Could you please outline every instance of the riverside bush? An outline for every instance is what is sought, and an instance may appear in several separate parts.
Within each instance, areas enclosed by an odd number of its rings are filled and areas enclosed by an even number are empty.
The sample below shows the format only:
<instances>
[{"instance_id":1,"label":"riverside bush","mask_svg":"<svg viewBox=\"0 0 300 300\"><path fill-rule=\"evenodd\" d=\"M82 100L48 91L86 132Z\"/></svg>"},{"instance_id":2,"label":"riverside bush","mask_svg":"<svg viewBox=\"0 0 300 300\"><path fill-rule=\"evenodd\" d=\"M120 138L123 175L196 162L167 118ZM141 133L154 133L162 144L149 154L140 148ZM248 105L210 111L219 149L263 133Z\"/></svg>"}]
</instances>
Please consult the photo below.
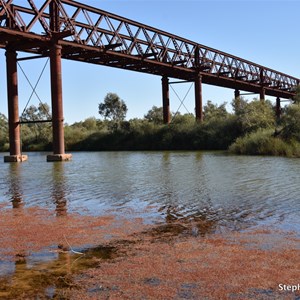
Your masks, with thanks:
<instances>
[{"instance_id":1,"label":"riverside bush","mask_svg":"<svg viewBox=\"0 0 300 300\"><path fill-rule=\"evenodd\" d=\"M296 103L298 104L293 104L288 106L286 109L281 121L282 128L281 135L285 140L295 140L300 142L300 103Z\"/></svg>"},{"instance_id":2,"label":"riverside bush","mask_svg":"<svg viewBox=\"0 0 300 300\"><path fill-rule=\"evenodd\" d=\"M277 124L276 135L274 134L276 123L274 111L271 102L256 100L248 102L241 97L232 102L234 112L229 114L226 110L226 103L219 105L213 104L210 100L203 108L204 121L200 123L196 122L193 114L171 114L172 119L170 124L163 124L162 108L153 107L141 120L137 118L126 121L121 118L117 121L108 119L100 120L93 117L71 125L65 124L65 143L67 151L151 150L228 150L238 154L295 156L300 157L300 106L298 102L285 108L281 120ZM28 151L52 150L52 130L49 124L42 123L40 124L27 124L22 126L21 135L23 150ZM8 151L8 119L0 113L0 151ZM39 109L31 106L27 113L29 119L35 120L44 119L44 115L40 116Z\"/></svg>"},{"instance_id":3,"label":"riverside bush","mask_svg":"<svg viewBox=\"0 0 300 300\"><path fill-rule=\"evenodd\" d=\"M264 130L260 129L256 131L239 138L229 147L229 152L237 154L262 155L272 155L279 156L296 157L300 157L300 143L294 140L289 142L285 141L278 137L274 137L273 130Z\"/></svg>"}]
</instances>

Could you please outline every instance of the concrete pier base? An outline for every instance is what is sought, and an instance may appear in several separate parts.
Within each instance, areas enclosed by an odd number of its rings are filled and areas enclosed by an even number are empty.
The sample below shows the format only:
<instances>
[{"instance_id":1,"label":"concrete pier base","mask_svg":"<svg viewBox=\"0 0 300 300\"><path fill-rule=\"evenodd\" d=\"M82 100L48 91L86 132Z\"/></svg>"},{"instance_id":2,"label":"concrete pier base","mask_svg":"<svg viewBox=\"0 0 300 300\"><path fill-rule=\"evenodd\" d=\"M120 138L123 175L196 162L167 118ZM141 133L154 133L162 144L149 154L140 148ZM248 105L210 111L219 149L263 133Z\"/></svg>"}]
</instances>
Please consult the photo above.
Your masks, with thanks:
<instances>
[{"instance_id":1,"label":"concrete pier base","mask_svg":"<svg viewBox=\"0 0 300 300\"><path fill-rule=\"evenodd\" d=\"M10 155L8 156L4 156L4 162L23 162L28 160L28 156L26 155Z\"/></svg>"},{"instance_id":2,"label":"concrete pier base","mask_svg":"<svg viewBox=\"0 0 300 300\"><path fill-rule=\"evenodd\" d=\"M47 155L47 162L53 162L70 161L72 158L72 154L50 154L52 155Z\"/></svg>"}]
</instances>

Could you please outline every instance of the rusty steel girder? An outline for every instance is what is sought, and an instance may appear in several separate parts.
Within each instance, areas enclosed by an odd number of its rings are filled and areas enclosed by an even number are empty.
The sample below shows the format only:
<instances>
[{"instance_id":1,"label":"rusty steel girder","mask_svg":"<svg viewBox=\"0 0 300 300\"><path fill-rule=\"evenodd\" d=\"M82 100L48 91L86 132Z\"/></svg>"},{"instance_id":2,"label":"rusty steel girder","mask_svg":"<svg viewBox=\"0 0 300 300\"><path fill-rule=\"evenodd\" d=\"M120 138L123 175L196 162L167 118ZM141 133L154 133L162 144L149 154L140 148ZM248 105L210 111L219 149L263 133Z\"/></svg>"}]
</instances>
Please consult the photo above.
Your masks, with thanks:
<instances>
[{"instance_id":1,"label":"rusty steel girder","mask_svg":"<svg viewBox=\"0 0 300 300\"><path fill-rule=\"evenodd\" d=\"M200 74L204 83L289 99L295 95L296 88L300 83L299 79L218 50L211 48L172 34L72 0L46 0L39 9L33 0L0 0L0 47L4 48L9 44L14 50L38 54L44 56L49 56L49 50L53 41L62 46L62 57L68 59L170 77L193 81ZM56 29L51 26L50 6L52 2L56 3L58 19Z\"/></svg>"}]
</instances>

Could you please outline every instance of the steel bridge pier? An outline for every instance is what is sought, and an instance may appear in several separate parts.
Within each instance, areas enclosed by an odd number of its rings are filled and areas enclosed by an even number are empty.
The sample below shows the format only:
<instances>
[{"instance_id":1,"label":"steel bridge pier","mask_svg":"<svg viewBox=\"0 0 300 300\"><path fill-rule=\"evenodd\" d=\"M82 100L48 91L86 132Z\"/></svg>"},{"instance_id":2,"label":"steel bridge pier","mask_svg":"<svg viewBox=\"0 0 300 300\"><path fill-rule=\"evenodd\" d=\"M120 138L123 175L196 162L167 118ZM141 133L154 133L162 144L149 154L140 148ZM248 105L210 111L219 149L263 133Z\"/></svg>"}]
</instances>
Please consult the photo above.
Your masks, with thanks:
<instances>
[{"instance_id":1,"label":"steel bridge pier","mask_svg":"<svg viewBox=\"0 0 300 300\"><path fill-rule=\"evenodd\" d=\"M281 101L279 97L277 97L276 100L276 115L277 119L280 119L281 115Z\"/></svg>"},{"instance_id":2,"label":"steel bridge pier","mask_svg":"<svg viewBox=\"0 0 300 300\"><path fill-rule=\"evenodd\" d=\"M10 155L4 157L4 162L18 162L27 161L27 155L22 155L21 150L20 128L19 117L18 94L18 85L17 62L17 55L16 51L7 47L6 52L7 79L7 86L8 108L9 132Z\"/></svg>"},{"instance_id":3,"label":"steel bridge pier","mask_svg":"<svg viewBox=\"0 0 300 300\"><path fill-rule=\"evenodd\" d=\"M49 8L50 16L50 28L53 34L50 49L50 67L51 89L52 117L53 146L53 154L47 156L47 161L66 161L71 160L72 156L71 154L65 154L64 133L64 125L63 108L62 85L62 66L61 62L62 56L62 46L57 43L56 35L60 33L59 9L57 2L51 1Z\"/></svg>"},{"instance_id":4,"label":"steel bridge pier","mask_svg":"<svg viewBox=\"0 0 300 300\"><path fill-rule=\"evenodd\" d=\"M203 121L202 94L202 78L201 74L197 74L195 77L194 81L195 99L195 109L196 121L201 123ZM169 87L169 80L167 76L163 74L162 79L162 92L163 114L163 123L165 124L169 124L170 122L170 108ZM176 82L179 83L181 82Z\"/></svg>"},{"instance_id":5,"label":"steel bridge pier","mask_svg":"<svg viewBox=\"0 0 300 300\"><path fill-rule=\"evenodd\" d=\"M202 100L202 76L199 74L197 74L195 80L195 109L196 121L198 122L202 122L203 120Z\"/></svg>"},{"instance_id":6,"label":"steel bridge pier","mask_svg":"<svg viewBox=\"0 0 300 300\"><path fill-rule=\"evenodd\" d=\"M234 93L234 97L235 99L240 98L240 91L237 89L235 89Z\"/></svg>"},{"instance_id":7,"label":"steel bridge pier","mask_svg":"<svg viewBox=\"0 0 300 300\"><path fill-rule=\"evenodd\" d=\"M265 89L263 88L261 88L260 93L260 100L264 101L265 99Z\"/></svg>"},{"instance_id":8,"label":"steel bridge pier","mask_svg":"<svg viewBox=\"0 0 300 300\"><path fill-rule=\"evenodd\" d=\"M162 90L163 114L163 120L164 124L169 124L170 122L170 108L169 89L169 81L168 77L164 75L162 78Z\"/></svg>"},{"instance_id":9,"label":"steel bridge pier","mask_svg":"<svg viewBox=\"0 0 300 300\"><path fill-rule=\"evenodd\" d=\"M61 56L61 51L62 47L54 43L50 50L50 55L51 89L52 117L53 146L53 154L47 156L47 161L66 161L72 158L72 154L65 154L64 135L64 128L63 121L64 123L63 110L62 85L62 79Z\"/></svg>"}]
</instances>

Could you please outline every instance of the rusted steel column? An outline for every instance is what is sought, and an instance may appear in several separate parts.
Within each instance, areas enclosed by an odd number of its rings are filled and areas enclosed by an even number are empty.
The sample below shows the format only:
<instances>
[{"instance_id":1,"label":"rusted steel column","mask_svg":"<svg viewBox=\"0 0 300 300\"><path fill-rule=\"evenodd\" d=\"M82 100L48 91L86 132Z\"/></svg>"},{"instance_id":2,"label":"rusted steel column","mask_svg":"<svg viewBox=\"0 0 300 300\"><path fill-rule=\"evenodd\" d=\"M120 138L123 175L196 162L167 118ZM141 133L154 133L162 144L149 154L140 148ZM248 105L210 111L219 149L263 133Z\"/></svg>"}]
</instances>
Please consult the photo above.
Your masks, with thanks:
<instances>
[{"instance_id":1,"label":"rusted steel column","mask_svg":"<svg viewBox=\"0 0 300 300\"><path fill-rule=\"evenodd\" d=\"M235 99L240 98L240 92L237 88L234 93L234 97Z\"/></svg>"},{"instance_id":2,"label":"rusted steel column","mask_svg":"<svg viewBox=\"0 0 300 300\"><path fill-rule=\"evenodd\" d=\"M50 58L51 80L51 87L52 109L52 116L53 122L52 120L53 130L53 154L65 154L64 139L63 117L62 88L62 81L61 58L61 46L55 44L50 50Z\"/></svg>"},{"instance_id":3,"label":"rusted steel column","mask_svg":"<svg viewBox=\"0 0 300 300\"><path fill-rule=\"evenodd\" d=\"M265 100L265 89L263 86L260 91L260 100L263 101Z\"/></svg>"},{"instance_id":4,"label":"rusted steel column","mask_svg":"<svg viewBox=\"0 0 300 300\"><path fill-rule=\"evenodd\" d=\"M19 121L18 93L18 87L17 64L17 54L15 50L7 49L6 52L7 77L7 86L8 108L9 132L10 156L5 156L4 159L5 162L18 162L22 161L27 160L27 156L21 154L20 126Z\"/></svg>"},{"instance_id":5,"label":"rusted steel column","mask_svg":"<svg viewBox=\"0 0 300 300\"><path fill-rule=\"evenodd\" d=\"M50 21L50 27L51 31L55 33L59 32L59 10L58 3L61 1L52 0L49 5Z\"/></svg>"},{"instance_id":6,"label":"rusted steel column","mask_svg":"<svg viewBox=\"0 0 300 300\"><path fill-rule=\"evenodd\" d=\"M10 155L21 155L20 132L19 118L18 97L18 87L17 64L17 55L16 51L12 50L7 50L6 53L7 75L7 87L8 107L9 129L10 153Z\"/></svg>"},{"instance_id":7,"label":"rusted steel column","mask_svg":"<svg viewBox=\"0 0 300 300\"><path fill-rule=\"evenodd\" d=\"M262 68L261 67L260 74L260 82L261 86L260 91L260 100L263 101L265 100L265 90L264 86L265 82L265 70Z\"/></svg>"},{"instance_id":8,"label":"rusted steel column","mask_svg":"<svg viewBox=\"0 0 300 300\"><path fill-rule=\"evenodd\" d=\"M280 99L278 96L276 99L276 116L279 120L281 116L281 104Z\"/></svg>"},{"instance_id":9,"label":"rusted steel column","mask_svg":"<svg viewBox=\"0 0 300 300\"><path fill-rule=\"evenodd\" d=\"M62 46L55 44L50 48L50 53L51 91L52 113L52 120L53 142L53 155L48 155L47 158L48 161L56 161L69 160L71 157L71 155L65 155L64 134L64 128L63 121L64 123L63 112L62 85L62 77L61 56L61 52Z\"/></svg>"},{"instance_id":10,"label":"rusted steel column","mask_svg":"<svg viewBox=\"0 0 300 300\"><path fill-rule=\"evenodd\" d=\"M170 108L169 89L169 80L167 76L163 76L162 79L162 88L163 106L163 120L164 124L169 124L170 122Z\"/></svg>"},{"instance_id":11,"label":"rusted steel column","mask_svg":"<svg viewBox=\"0 0 300 300\"><path fill-rule=\"evenodd\" d=\"M53 43L50 49L50 71L51 85L52 119L53 143L53 155L47 155L47 161L61 161L70 160L72 156L71 154L65 154L64 135L64 128L63 121L64 123L63 110L62 85L62 71L61 60L62 48L53 38ZM53 33L58 33L60 29L59 18L59 10L57 1L52 0L49 5L50 21L50 28Z\"/></svg>"},{"instance_id":12,"label":"rusted steel column","mask_svg":"<svg viewBox=\"0 0 300 300\"><path fill-rule=\"evenodd\" d=\"M237 89L235 89L234 93L235 105L234 110L235 108L235 113L237 113L237 112L240 108L241 104L240 91Z\"/></svg>"},{"instance_id":13,"label":"rusted steel column","mask_svg":"<svg viewBox=\"0 0 300 300\"><path fill-rule=\"evenodd\" d=\"M196 121L198 122L202 122L203 120L202 101L202 78L200 74L197 74L195 80L195 107Z\"/></svg>"}]
</instances>

